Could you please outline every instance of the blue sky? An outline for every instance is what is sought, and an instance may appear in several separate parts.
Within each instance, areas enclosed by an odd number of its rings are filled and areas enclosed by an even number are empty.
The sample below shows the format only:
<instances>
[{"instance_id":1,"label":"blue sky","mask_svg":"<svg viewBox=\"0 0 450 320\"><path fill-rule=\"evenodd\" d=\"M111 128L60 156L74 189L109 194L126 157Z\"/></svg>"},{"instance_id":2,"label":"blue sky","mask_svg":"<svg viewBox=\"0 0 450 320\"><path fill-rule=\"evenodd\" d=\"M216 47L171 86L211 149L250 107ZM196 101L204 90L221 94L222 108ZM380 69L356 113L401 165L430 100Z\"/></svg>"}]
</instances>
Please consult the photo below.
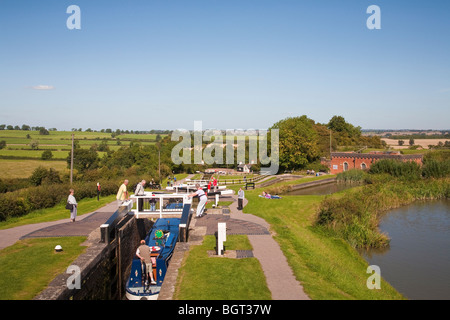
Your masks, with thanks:
<instances>
[{"instance_id":1,"label":"blue sky","mask_svg":"<svg viewBox=\"0 0 450 320\"><path fill-rule=\"evenodd\" d=\"M327 123L333 115L341 115L349 122L362 128L399 129L450 129L450 1L423 1L345 0L341 1L263 0L212 0L44 1L0 0L0 124L42 126L64 130L74 128L146 130L155 129L193 129L194 120L202 120L204 128L239 129L264 129L287 117L305 115L318 122ZM81 30L68 30L66 8L73 3L81 8ZM366 26L367 8L374 4L381 8L381 30L369 30Z\"/></svg>"}]
</instances>

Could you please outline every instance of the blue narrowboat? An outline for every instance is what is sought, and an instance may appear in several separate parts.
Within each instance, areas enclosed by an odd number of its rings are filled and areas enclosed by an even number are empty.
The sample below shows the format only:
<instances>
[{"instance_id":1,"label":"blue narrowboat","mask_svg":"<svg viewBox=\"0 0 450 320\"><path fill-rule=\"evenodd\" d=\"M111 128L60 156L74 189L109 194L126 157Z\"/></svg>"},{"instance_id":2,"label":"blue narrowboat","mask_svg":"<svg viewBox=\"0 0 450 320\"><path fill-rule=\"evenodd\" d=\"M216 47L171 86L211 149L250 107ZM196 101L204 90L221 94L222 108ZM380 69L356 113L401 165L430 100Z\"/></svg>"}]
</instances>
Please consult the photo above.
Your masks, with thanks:
<instances>
[{"instance_id":1,"label":"blue narrowboat","mask_svg":"<svg viewBox=\"0 0 450 320\"><path fill-rule=\"evenodd\" d=\"M169 263L172 256L178 239L179 231L180 218L159 218L154 224L145 239L146 244L150 247L152 251L151 255L152 259L153 274L156 284L151 284L149 280L147 285L143 276L143 272L141 262L139 258L135 256L132 262L130 275L126 285L126 297L130 300L155 300L157 299L166 274Z\"/></svg>"}]
</instances>

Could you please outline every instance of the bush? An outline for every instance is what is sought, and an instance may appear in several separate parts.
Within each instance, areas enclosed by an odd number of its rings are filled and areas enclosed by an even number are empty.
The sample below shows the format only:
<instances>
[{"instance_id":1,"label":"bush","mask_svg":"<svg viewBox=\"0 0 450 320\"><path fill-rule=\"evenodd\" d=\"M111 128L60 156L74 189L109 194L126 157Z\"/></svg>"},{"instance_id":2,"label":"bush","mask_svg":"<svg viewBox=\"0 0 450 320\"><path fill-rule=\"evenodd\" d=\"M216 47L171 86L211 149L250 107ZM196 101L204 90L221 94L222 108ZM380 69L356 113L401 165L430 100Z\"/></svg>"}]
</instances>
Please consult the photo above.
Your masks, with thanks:
<instances>
[{"instance_id":1,"label":"bush","mask_svg":"<svg viewBox=\"0 0 450 320\"><path fill-rule=\"evenodd\" d=\"M432 159L433 160L428 160L424 165L422 171L423 176L426 178L441 178L446 177L450 175L450 160L443 161L439 161Z\"/></svg>"},{"instance_id":2,"label":"bush","mask_svg":"<svg viewBox=\"0 0 450 320\"><path fill-rule=\"evenodd\" d=\"M53 154L51 150L44 150L41 156L42 161L43 160L50 160L53 156Z\"/></svg>"},{"instance_id":3,"label":"bush","mask_svg":"<svg viewBox=\"0 0 450 320\"><path fill-rule=\"evenodd\" d=\"M352 170L345 171L337 175L337 180L338 182L351 183L370 183L371 181L370 177L367 172L362 170L356 169L350 169Z\"/></svg>"},{"instance_id":4,"label":"bush","mask_svg":"<svg viewBox=\"0 0 450 320\"><path fill-rule=\"evenodd\" d=\"M383 159L378 161L373 164L369 170L369 173L374 174L382 174L387 173L394 177L402 177L408 179L419 179L422 173L420 165L412 161L404 162L397 160Z\"/></svg>"},{"instance_id":5,"label":"bush","mask_svg":"<svg viewBox=\"0 0 450 320\"><path fill-rule=\"evenodd\" d=\"M72 188L75 190L75 196L78 201L84 198L92 198L97 196L97 189L96 182L77 182L71 186L67 183L62 183L43 185L33 187L3 194L0 194L0 221L5 221L8 217L17 216L22 216L34 210L40 209L49 208L66 201L69 194L69 189ZM120 184L110 181L100 181L101 187L101 191L102 197L116 193Z\"/></svg>"}]
</instances>

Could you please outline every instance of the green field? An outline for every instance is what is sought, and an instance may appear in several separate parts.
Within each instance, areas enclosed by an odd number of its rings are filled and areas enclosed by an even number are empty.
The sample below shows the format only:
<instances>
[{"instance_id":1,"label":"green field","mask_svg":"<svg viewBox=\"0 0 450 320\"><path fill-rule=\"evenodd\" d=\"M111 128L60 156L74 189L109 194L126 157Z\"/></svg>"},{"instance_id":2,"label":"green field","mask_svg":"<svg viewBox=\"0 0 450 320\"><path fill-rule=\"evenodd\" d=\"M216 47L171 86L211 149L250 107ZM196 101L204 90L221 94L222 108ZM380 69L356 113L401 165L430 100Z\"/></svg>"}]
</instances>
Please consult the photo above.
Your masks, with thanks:
<instances>
[{"instance_id":1,"label":"green field","mask_svg":"<svg viewBox=\"0 0 450 320\"><path fill-rule=\"evenodd\" d=\"M4 159L0 159L0 179L26 178L29 178L37 167L42 166L47 169L52 168L60 172L60 173L64 173L67 168L67 161L55 161L33 160L22 160Z\"/></svg>"},{"instance_id":2,"label":"green field","mask_svg":"<svg viewBox=\"0 0 450 320\"><path fill-rule=\"evenodd\" d=\"M39 144L39 149L51 148L61 150L70 150L72 141L72 132L74 135L74 139L78 141L81 147L89 147L95 144L99 145L102 141L106 141L109 147L119 147L118 142L119 140L121 145L127 145L132 141L136 141L144 145L150 145L155 143L157 135L155 134L122 134L112 138L110 133L93 132L51 131L50 130L49 135L41 135L36 131L12 130L0 130L0 141L5 141L7 145L5 149L13 150L22 149L30 149L30 143L36 140ZM28 134L30 138L26 138ZM163 138L165 135L161 135Z\"/></svg>"},{"instance_id":3,"label":"green field","mask_svg":"<svg viewBox=\"0 0 450 320\"><path fill-rule=\"evenodd\" d=\"M110 150L115 151L123 146L127 146L132 142L137 142L143 145L151 145L156 143L157 134L122 134L113 139L110 133L94 132L50 131L48 135L40 135L38 131L12 130L0 130L0 141L6 141L6 147L0 150L0 179L17 178L28 178L38 166L42 166L62 172L67 169L67 164L66 160L70 153L72 142L72 133L74 133L74 139L77 140L81 148L90 148L94 145L98 146L102 143L106 142ZM51 150L53 156L51 161L41 161L42 153L46 150ZM31 142L38 142L38 150L33 150L31 146ZM103 157L106 152L102 152L98 151L98 157Z\"/></svg>"}]
</instances>

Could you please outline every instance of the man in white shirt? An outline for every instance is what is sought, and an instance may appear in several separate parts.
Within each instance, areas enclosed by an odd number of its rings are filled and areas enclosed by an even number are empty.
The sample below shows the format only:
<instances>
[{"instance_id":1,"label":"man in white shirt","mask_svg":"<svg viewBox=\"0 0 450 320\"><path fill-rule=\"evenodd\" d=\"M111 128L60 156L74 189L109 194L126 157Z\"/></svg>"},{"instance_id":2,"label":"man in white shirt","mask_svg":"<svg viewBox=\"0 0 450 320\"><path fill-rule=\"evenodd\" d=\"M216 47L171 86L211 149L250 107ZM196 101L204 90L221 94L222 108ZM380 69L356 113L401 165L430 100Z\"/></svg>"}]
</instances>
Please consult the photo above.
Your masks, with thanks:
<instances>
[{"instance_id":1,"label":"man in white shirt","mask_svg":"<svg viewBox=\"0 0 450 320\"><path fill-rule=\"evenodd\" d=\"M196 185L197 191L189 195L188 197L193 197L198 196L199 198L199 202L197 207L196 218L199 218L203 216L203 214L207 200L207 197L205 193L198 183Z\"/></svg>"},{"instance_id":2,"label":"man in white shirt","mask_svg":"<svg viewBox=\"0 0 450 320\"><path fill-rule=\"evenodd\" d=\"M135 195L138 196L143 196L145 192L144 187L145 189L146 182L147 181L143 180L141 182L137 184L135 191ZM144 198L138 198L138 211L143 211Z\"/></svg>"},{"instance_id":3,"label":"man in white shirt","mask_svg":"<svg viewBox=\"0 0 450 320\"><path fill-rule=\"evenodd\" d=\"M243 191L241 187L238 192L238 208L236 209L241 210L243 209L243 201L245 197L244 191Z\"/></svg>"}]
</instances>

